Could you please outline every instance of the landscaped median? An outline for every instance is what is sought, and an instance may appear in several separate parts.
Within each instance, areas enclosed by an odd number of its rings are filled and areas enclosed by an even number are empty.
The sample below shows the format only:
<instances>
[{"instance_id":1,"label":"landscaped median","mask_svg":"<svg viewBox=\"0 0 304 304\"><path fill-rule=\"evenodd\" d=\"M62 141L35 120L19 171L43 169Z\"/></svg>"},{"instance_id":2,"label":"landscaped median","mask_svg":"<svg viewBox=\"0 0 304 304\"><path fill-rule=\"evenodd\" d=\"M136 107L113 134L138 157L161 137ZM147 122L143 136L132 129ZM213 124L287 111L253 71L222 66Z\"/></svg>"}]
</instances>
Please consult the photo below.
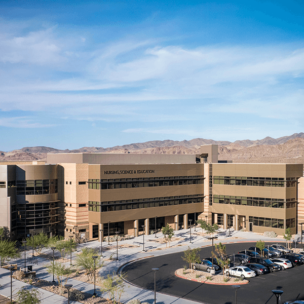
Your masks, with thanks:
<instances>
[{"instance_id":1,"label":"landscaped median","mask_svg":"<svg viewBox=\"0 0 304 304\"><path fill-rule=\"evenodd\" d=\"M206 272L187 269L186 271L184 268L180 268L175 271L175 276L176 276L183 279L197 282L206 284L217 285L239 285L248 284L249 282L248 280L239 278L234 278L221 275L223 274L212 275Z\"/></svg>"}]
</instances>

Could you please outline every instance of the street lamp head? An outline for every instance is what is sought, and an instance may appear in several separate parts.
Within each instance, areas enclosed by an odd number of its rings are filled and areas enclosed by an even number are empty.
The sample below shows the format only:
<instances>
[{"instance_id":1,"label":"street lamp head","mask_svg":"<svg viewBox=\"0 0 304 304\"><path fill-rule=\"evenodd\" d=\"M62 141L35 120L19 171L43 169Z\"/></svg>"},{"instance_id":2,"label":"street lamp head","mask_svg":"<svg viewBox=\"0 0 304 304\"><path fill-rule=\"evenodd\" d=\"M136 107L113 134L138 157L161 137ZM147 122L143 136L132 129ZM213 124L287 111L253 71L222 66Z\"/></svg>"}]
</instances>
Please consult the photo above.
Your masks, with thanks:
<instances>
[{"instance_id":1,"label":"street lamp head","mask_svg":"<svg viewBox=\"0 0 304 304\"><path fill-rule=\"evenodd\" d=\"M97 259L99 257L97 256L92 256L93 259Z\"/></svg>"},{"instance_id":2,"label":"street lamp head","mask_svg":"<svg viewBox=\"0 0 304 304\"><path fill-rule=\"evenodd\" d=\"M21 242L25 245L27 242L28 241L24 240Z\"/></svg>"},{"instance_id":3,"label":"street lamp head","mask_svg":"<svg viewBox=\"0 0 304 304\"><path fill-rule=\"evenodd\" d=\"M158 268L152 268L152 271L158 271L160 269Z\"/></svg>"},{"instance_id":4,"label":"street lamp head","mask_svg":"<svg viewBox=\"0 0 304 304\"><path fill-rule=\"evenodd\" d=\"M140 226L143 228L145 228L145 225Z\"/></svg>"},{"instance_id":5,"label":"street lamp head","mask_svg":"<svg viewBox=\"0 0 304 304\"><path fill-rule=\"evenodd\" d=\"M241 288L240 287L240 285L232 285L232 288L237 289Z\"/></svg>"},{"instance_id":6,"label":"street lamp head","mask_svg":"<svg viewBox=\"0 0 304 304\"><path fill-rule=\"evenodd\" d=\"M273 294L277 297L278 297L283 294L283 290L272 290Z\"/></svg>"},{"instance_id":7,"label":"street lamp head","mask_svg":"<svg viewBox=\"0 0 304 304\"><path fill-rule=\"evenodd\" d=\"M120 232L121 231L116 231L115 233L117 236Z\"/></svg>"},{"instance_id":8,"label":"street lamp head","mask_svg":"<svg viewBox=\"0 0 304 304\"><path fill-rule=\"evenodd\" d=\"M51 250L54 250L52 251L56 250L56 247L51 247Z\"/></svg>"},{"instance_id":9,"label":"street lamp head","mask_svg":"<svg viewBox=\"0 0 304 304\"><path fill-rule=\"evenodd\" d=\"M65 284L64 286L68 291L71 287L72 288L73 285L71 284Z\"/></svg>"},{"instance_id":10,"label":"street lamp head","mask_svg":"<svg viewBox=\"0 0 304 304\"><path fill-rule=\"evenodd\" d=\"M12 271L12 270L16 267L9 265L11 266L9 266L5 268Z\"/></svg>"}]
</instances>

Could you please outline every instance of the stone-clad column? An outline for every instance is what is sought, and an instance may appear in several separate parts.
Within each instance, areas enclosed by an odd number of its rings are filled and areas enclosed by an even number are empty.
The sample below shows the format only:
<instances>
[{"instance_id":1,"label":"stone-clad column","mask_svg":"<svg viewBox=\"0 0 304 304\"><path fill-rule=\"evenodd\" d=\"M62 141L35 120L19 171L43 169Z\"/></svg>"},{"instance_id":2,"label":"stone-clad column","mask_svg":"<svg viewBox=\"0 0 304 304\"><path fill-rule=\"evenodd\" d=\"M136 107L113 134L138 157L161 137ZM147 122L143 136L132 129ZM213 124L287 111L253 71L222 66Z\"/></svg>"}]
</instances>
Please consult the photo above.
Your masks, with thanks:
<instances>
[{"instance_id":1,"label":"stone-clad column","mask_svg":"<svg viewBox=\"0 0 304 304\"><path fill-rule=\"evenodd\" d=\"M103 240L104 234L104 225L103 224L99 224L99 241L101 242ZM101 229L102 231L103 232L100 231Z\"/></svg>"},{"instance_id":2,"label":"stone-clad column","mask_svg":"<svg viewBox=\"0 0 304 304\"><path fill-rule=\"evenodd\" d=\"M138 232L139 234L138 227L138 220L135 220L134 223L134 237L138 237Z\"/></svg>"},{"instance_id":3,"label":"stone-clad column","mask_svg":"<svg viewBox=\"0 0 304 304\"><path fill-rule=\"evenodd\" d=\"M239 216L237 215L235 215L235 230L238 231L239 229Z\"/></svg>"},{"instance_id":4,"label":"stone-clad column","mask_svg":"<svg viewBox=\"0 0 304 304\"><path fill-rule=\"evenodd\" d=\"M177 216L174 216L174 229L175 231L179 230L179 215L175 215Z\"/></svg>"},{"instance_id":5,"label":"stone-clad column","mask_svg":"<svg viewBox=\"0 0 304 304\"><path fill-rule=\"evenodd\" d=\"M184 224L184 229L188 229L188 214L184 214L183 218Z\"/></svg>"},{"instance_id":6,"label":"stone-clad column","mask_svg":"<svg viewBox=\"0 0 304 304\"><path fill-rule=\"evenodd\" d=\"M224 216L224 227L222 228L227 229L227 214L222 215Z\"/></svg>"},{"instance_id":7,"label":"stone-clad column","mask_svg":"<svg viewBox=\"0 0 304 304\"><path fill-rule=\"evenodd\" d=\"M145 219L145 235L149 235L149 218L147 219Z\"/></svg>"}]
</instances>

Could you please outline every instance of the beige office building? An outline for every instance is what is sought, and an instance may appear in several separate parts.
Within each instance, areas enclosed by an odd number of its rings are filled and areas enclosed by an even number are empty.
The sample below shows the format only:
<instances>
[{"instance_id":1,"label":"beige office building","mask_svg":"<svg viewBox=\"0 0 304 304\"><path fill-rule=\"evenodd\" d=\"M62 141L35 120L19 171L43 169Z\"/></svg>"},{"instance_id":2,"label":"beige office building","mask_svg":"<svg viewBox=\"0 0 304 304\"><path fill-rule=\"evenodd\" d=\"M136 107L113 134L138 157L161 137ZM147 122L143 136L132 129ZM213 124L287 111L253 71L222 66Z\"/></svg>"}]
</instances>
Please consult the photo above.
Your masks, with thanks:
<instances>
[{"instance_id":1,"label":"beige office building","mask_svg":"<svg viewBox=\"0 0 304 304\"><path fill-rule=\"evenodd\" d=\"M202 146L199 155L147 155L125 154L91 154L87 153L67 154L48 154L46 163L13 163L0 164L0 206L3 211L0 216L0 226L6 226L13 239L19 239L42 231L49 234L60 234L69 237L93 239L118 233L134 236L143 233L149 234L168 224L174 229L187 228L199 218L206 220L210 223L217 223L224 228L243 229L259 233L274 231L279 235L283 234L286 228L291 228L292 234L299 231L300 223L304 223L304 190L303 165L281 164L245 164L217 163L217 145Z\"/></svg>"}]
</instances>

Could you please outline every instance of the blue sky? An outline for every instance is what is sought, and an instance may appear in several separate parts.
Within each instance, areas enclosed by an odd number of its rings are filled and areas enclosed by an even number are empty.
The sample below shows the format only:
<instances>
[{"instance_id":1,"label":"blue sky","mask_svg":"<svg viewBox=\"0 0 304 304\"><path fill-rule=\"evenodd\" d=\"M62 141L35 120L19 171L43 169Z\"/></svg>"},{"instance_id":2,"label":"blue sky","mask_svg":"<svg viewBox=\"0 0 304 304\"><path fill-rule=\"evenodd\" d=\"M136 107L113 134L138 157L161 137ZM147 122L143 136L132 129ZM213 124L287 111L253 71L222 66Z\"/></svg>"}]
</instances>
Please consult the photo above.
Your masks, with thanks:
<instances>
[{"instance_id":1,"label":"blue sky","mask_svg":"<svg viewBox=\"0 0 304 304\"><path fill-rule=\"evenodd\" d=\"M143 1L15 1L0 1L0 125L1 139L0 150L5 151L30 146L44 145L62 149L71 149L87 146L107 147L151 140L188 140L199 137L218 140L259 139L269 136L278 137L303 131L304 103L304 1Z\"/></svg>"}]
</instances>

